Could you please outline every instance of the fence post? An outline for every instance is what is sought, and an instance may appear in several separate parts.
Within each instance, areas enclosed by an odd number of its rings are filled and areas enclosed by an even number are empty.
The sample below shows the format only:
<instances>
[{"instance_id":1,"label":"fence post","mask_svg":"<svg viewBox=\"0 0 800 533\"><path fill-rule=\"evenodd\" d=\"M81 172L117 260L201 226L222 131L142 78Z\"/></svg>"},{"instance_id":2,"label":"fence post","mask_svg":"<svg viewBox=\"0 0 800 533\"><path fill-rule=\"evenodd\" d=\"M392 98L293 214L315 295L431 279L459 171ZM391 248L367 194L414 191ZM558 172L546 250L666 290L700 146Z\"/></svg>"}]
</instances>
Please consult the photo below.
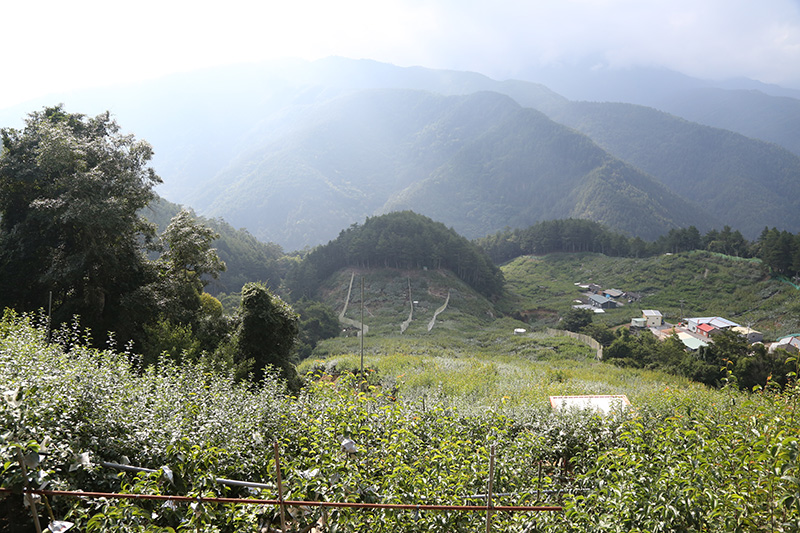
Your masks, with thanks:
<instances>
[{"instance_id":1,"label":"fence post","mask_svg":"<svg viewBox=\"0 0 800 533\"><path fill-rule=\"evenodd\" d=\"M42 529L40 523L36 503L34 499L34 495L30 492L26 491L24 497L28 503L33 517L34 526L37 533L41 533ZM32 489L23 456L20 447L16 449L20 467L25 481L25 485L27 489Z\"/></svg>"},{"instance_id":2,"label":"fence post","mask_svg":"<svg viewBox=\"0 0 800 533\"><path fill-rule=\"evenodd\" d=\"M276 474L280 512L281 524L281 531L286 533L285 513L284 509L281 472L280 470L279 449L277 439L274 442L274 450L276 470Z\"/></svg>"},{"instance_id":3,"label":"fence post","mask_svg":"<svg viewBox=\"0 0 800 533\"><path fill-rule=\"evenodd\" d=\"M489 475L487 491L487 506L486 529L486 533L489 533L491 528L492 508L493 506L492 501L493 481L495 461L495 444L493 443L490 449L490 460Z\"/></svg>"}]
</instances>

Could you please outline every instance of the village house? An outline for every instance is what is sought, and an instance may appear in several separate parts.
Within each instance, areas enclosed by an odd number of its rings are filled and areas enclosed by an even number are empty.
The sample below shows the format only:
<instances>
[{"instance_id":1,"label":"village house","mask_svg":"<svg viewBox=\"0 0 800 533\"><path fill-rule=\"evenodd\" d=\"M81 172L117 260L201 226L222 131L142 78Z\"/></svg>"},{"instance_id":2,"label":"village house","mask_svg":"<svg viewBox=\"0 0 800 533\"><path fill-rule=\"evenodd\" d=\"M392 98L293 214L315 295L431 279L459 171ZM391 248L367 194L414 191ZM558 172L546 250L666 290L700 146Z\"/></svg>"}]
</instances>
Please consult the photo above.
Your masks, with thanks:
<instances>
[{"instance_id":1,"label":"village house","mask_svg":"<svg viewBox=\"0 0 800 533\"><path fill-rule=\"evenodd\" d=\"M661 312L656 310L642 310L642 317L645 321L645 327L660 327L663 323L663 317Z\"/></svg>"},{"instance_id":2,"label":"village house","mask_svg":"<svg viewBox=\"0 0 800 533\"><path fill-rule=\"evenodd\" d=\"M635 317L631 319L630 327L633 328L646 328L647 326L647 322L645 318Z\"/></svg>"},{"instance_id":3,"label":"village house","mask_svg":"<svg viewBox=\"0 0 800 533\"><path fill-rule=\"evenodd\" d=\"M686 318L686 327L690 332L708 337L710 337L712 330L719 330L736 327L741 325L721 317L697 317L695 318ZM702 331L698 330L699 326L706 324L709 326L705 326Z\"/></svg>"},{"instance_id":4,"label":"village house","mask_svg":"<svg viewBox=\"0 0 800 533\"><path fill-rule=\"evenodd\" d=\"M596 308L607 309L616 308L617 304L614 300L597 294L588 294L588 298L589 304Z\"/></svg>"},{"instance_id":5,"label":"village house","mask_svg":"<svg viewBox=\"0 0 800 533\"><path fill-rule=\"evenodd\" d=\"M696 333L704 337L709 338L714 334L718 333L720 330L716 327L710 323L702 323L696 326L695 333Z\"/></svg>"},{"instance_id":6,"label":"village house","mask_svg":"<svg viewBox=\"0 0 800 533\"><path fill-rule=\"evenodd\" d=\"M686 348L688 350L693 352L703 347L709 346L708 344L702 340L695 337L684 331L680 331L676 334Z\"/></svg>"},{"instance_id":7,"label":"village house","mask_svg":"<svg viewBox=\"0 0 800 533\"><path fill-rule=\"evenodd\" d=\"M731 329L744 337L745 337L748 343L752 344L760 342L763 342L763 333L762 333L753 329L749 327L737 326Z\"/></svg>"},{"instance_id":8,"label":"village house","mask_svg":"<svg viewBox=\"0 0 800 533\"><path fill-rule=\"evenodd\" d=\"M791 334L783 337L769 346L769 351L772 352L777 349L783 349L792 352L796 352L800 351L800 334Z\"/></svg>"}]
</instances>

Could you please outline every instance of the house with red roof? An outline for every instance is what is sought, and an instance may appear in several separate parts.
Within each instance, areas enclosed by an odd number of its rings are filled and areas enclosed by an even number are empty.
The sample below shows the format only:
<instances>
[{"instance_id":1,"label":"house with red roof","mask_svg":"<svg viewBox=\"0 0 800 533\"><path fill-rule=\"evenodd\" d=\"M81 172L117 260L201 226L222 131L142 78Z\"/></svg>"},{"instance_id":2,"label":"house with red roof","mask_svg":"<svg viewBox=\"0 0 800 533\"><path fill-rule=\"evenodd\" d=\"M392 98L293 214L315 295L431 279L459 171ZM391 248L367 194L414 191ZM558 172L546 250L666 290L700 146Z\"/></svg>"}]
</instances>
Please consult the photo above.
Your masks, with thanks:
<instances>
[{"instance_id":1,"label":"house with red roof","mask_svg":"<svg viewBox=\"0 0 800 533\"><path fill-rule=\"evenodd\" d=\"M700 323L696 328L696 333L707 338L709 338L720 330L711 323Z\"/></svg>"}]
</instances>

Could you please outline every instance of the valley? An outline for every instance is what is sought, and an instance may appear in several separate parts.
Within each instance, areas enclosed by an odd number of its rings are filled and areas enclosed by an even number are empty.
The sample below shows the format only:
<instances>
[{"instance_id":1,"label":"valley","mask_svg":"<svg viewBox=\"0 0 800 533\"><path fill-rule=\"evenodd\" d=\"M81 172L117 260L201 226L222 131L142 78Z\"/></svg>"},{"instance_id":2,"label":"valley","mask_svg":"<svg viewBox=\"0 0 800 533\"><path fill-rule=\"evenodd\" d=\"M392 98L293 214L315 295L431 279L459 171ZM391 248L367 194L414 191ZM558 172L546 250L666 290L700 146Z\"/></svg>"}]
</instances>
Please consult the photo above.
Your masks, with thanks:
<instances>
[{"instance_id":1,"label":"valley","mask_svg":"<svg viewBox=\"0 0 800 533\"><path fill-rule=\"evenodd\" d=\"M800 159L776 110L797 113L791 97L757 96L769 113L761 126L713 117L755 100L725 91L702 125L633 103L572 101L539 84L512 80L500 82L479 75L329 58L277 73L238 67L168 79L113 97L120 116L154 145L123 134L110 114L88 117L57 106L32 113L25 129L4 128L0 156L0 256L3 315L0 328L0 531L31 531L40 515L52 531L67 527L88 531L479 531L796 531L800 522L799 358L792 341L768 350L768 344L800 331L800 210ZM693 349L667 326L658 338L640 323L655 312L668 323L699 329L697 317L721 317L763 333L763 343L706 327L708 342ZM553 409L553 396L625 395L631 406L609 412ZM699 116L690 94L664 93L658 99ZM494 506L548 506L552 512L495 512ZM477 503L479 515L431 506ZM218 483L218 479L248 480L252 490ZM109 470L108 464L143 466L139 472ZM409 507L349 508L350 504Z\"/></svg>"}]
</instances>

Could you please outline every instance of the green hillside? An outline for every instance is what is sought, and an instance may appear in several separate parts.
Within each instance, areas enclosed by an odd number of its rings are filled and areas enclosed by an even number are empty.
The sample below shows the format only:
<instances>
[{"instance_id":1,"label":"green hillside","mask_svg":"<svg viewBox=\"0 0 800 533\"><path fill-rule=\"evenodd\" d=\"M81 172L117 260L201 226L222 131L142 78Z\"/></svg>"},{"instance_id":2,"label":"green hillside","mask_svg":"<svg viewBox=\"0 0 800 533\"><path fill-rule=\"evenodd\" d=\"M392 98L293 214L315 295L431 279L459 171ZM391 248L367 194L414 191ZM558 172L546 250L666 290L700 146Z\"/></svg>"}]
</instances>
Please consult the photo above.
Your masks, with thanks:
<instances>
[{"instance_id":1,"label":"green hillside","mask_svg":"<svg viewBox=\"0 0 800 533\"><path fill-rule=\"evenodd\" d=\"M92 119L51 107L21 131L3 129L0 162L2 316L0 326L0 531L316 532L627 531L797 531L800 518L799 358L722 331L710 345L691 353L675 336L661 342L648 332L621 328L645 309L659 309L670 323L688 316L723 316L762 331L767 341L800 330L800 289L771 275L800 273L799 235L773 229L751 244L738 232L766 219L794 230L798 165L786 151L628 106L575 106L586 128L632 150L623 161L586 136L494 92L449 97L419 90L356 90L320 85L298 96L290 83L281 83L252 111L244 98L214 112L220 122L233 111L249 133L228 123L224 147L185 168L229 162L213 181L211 169L186 188L221 213L242 213L247 220L198 217L156 197L150 146L123 134L107 114ZM487 78L450 73L331 61L329 74L369 86L361 68L390 84L398 77L462 92L494 84ZM599 314L571 309L588 282L628 292L621 307ZM624 394L632 404L602 414L591 409L561 410L554 396ZM180 109L192 129L185 157L215 142L201 127L200 96L192 95ZM633 157L663 162L685 200L631 164ZM543 88L509 82L503 85L555 109L566 104ZM560 331L577 314L604 345ZM699 228L736 213L731 227L701 235ZM288 256L275 241L310 246ZM525 250L574 250L570 253L519 256ZM762 257L764 262L703 251L696 248ZM575 217L513 231L544 218ZM497 266L489 252L514 260ZM588 250L644 257L611 257Z\"/></svg>"},{"instance_id":2,"label":"green hillside","mask_svg":"<svg viewBox=\"0 0 800 533\"><path fill-rule=\"evenodd\" d=\"M771 279L757 260L746 260L698 251L640 259L630 258L613 258L598 254L552 254L541 257L528 256L515 259L502 267L506 281L507 297L499 306L506 312L552 324L557 316L563 315L580 295L577 283L594 283L606 288L613 288L642 294L641 300L596 316L596 320L613 325L628 323L632 317L641 317L641 309L659 309L668 321L678 321L683 306L683 316L723 316L744 325L748 323L773 338L800 330L800 293L790 285Z\"/></svg>"}]
</instances>

